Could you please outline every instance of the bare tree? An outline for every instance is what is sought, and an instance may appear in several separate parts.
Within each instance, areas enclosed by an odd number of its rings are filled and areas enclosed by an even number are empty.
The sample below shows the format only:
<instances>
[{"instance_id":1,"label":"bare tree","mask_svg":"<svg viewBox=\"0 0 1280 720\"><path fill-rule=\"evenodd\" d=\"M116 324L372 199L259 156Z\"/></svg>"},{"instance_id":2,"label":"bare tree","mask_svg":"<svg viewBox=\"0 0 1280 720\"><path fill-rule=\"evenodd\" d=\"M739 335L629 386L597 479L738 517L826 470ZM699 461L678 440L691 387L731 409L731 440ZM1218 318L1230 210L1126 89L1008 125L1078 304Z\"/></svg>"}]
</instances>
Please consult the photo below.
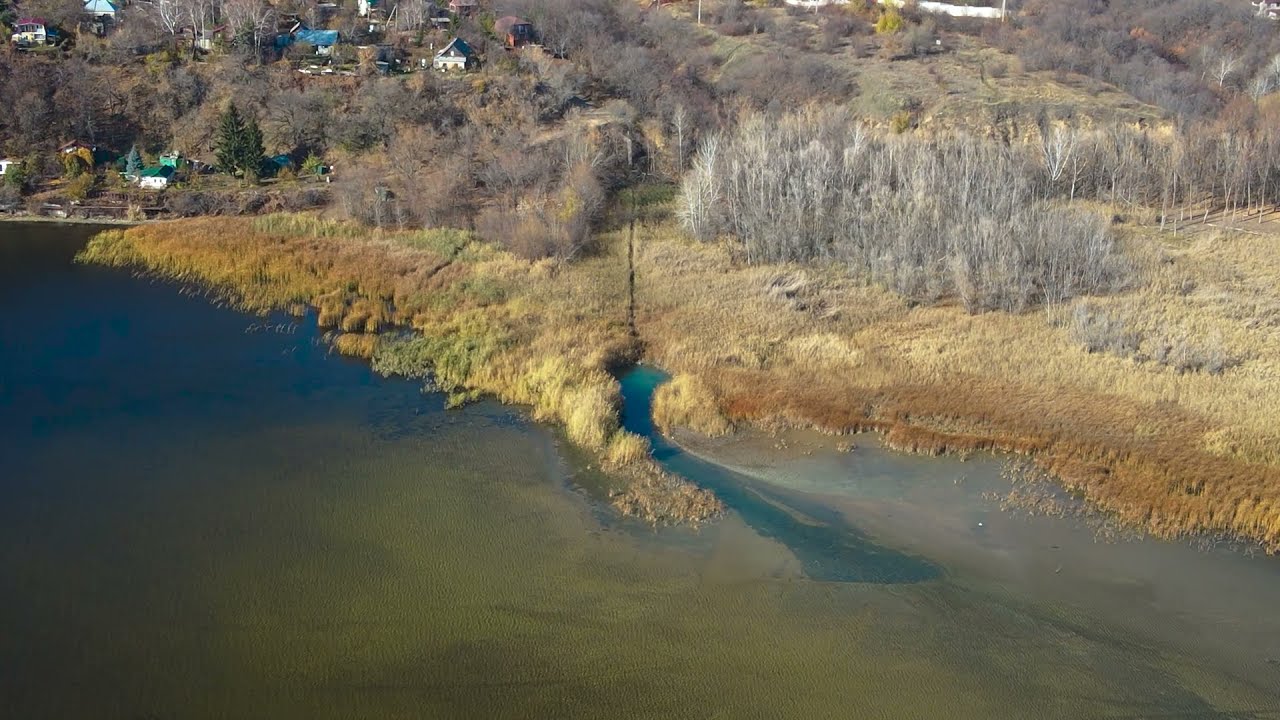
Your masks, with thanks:
<instances>
[{"instance_id":1,"label":"bare tree","mask_svg":"<svg viewBox=\"0 0 1280 720\"><path fill-rule=\"evenodd\" d=\"M685 172L685 150L687 137L690 127L690 119L684 104L677 104L671 115L671 128L675 135L676 153L676 170L677 174Z\"/></svg>"},{"instance_id":2,"label":"bare tree","mask_svg":"<svg viewBox=\"0 0 1280 720\"><path fill-rule=\"evenodd\" d=\"M239 42L247 37L256 57L261 57L262 43L274 27L276 14L274 7L260 0L222 0L222 16L233 37Z\"/></svg>"},{"instance_id":3,"label":"bare tree","mask_svg":"<svg viewBox=\"0 0 1280 720\"><path fill-rule=\"evenodd\" d=\"M1050 132L1041 132L1040 147L1041 154L1047 172L1049 185L1056 185L1065 174L1073 159L1078 139L1075 130L1061 126L1055 126ZM1046 197L1050 189L1046 188Z\"/></svg>"},{"instance_id":4,"label":"bare tree","mask_svg":"<svg viewBox=\"0 0 1280 720\"><path fill-rule=\"evenodd\" d=\"M1216 80L1220 88L1224 87L1227 79L1236 74L1240 66L1240 57L1233 52L1225 49L1216 50L1207 47L1204 51L1206 58L1206 68L1212 78Z\"/></svg>"},{"instance_id":5,"label":"bare tree","mask_svg":"<svg viewBox=\"0 0 1280 720\"><path fill-rule=\"evenodd\" d=\"M683 225L699 240L708 240L716 236L720 230L717 214L724 200L719 175L719 151L721 139L719 135L712 135L701 144L695 157L693 170L687 174L682 185L678 215Z\"/></svg>"},{"instance_id":6,"label":"bare tree","mask_svg":"<svg viewBox=\"0 0 1280 720\"><path fill-rule=\"evenodd\" d=\"M186 0L153 0L150 6L157 23L171 36L176 37L181 31L188 15Z\"/></svg>"},{"instance_id":7,"label":"bare tree","mask_svg":"<svg viewBox=\"0 0 1280 720\"><path fill-rule=\"evenodd\" d=\"M425 29L435 15L437 5L431 0L403 0L398 6L396 20L397 27L402 31L419 32Z\"/></svg>"}]
</instances>

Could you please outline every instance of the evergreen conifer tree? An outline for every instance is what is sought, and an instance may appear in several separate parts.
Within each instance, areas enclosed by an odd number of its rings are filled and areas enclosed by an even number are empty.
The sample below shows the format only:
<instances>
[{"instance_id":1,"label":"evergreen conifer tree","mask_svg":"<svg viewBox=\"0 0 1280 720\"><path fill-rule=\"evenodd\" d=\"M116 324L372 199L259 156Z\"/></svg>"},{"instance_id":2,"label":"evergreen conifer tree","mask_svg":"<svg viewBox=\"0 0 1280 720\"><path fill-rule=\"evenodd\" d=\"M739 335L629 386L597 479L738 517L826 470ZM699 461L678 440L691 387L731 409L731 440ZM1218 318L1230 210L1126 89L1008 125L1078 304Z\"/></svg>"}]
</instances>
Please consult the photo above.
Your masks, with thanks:
<instances>
[{"instance_id":1,"label":"evergreen conifer tree","mask_svg":"<svg viewBox=\"0 0 1280 720\"><path fill-rule=\"evenodd\" d=\"M218 165L226 172L243 176L246 180L255 181L260 173L265 153L262 133L255 119L251 117L246 122L233 102L220 118L215 148Z\"/></svg>"},{"instance_id":2,"label":"evergreen conifer tree","mask_svg":"<svg viewBox=\"0 0 1280 720\"><path fill-rule=\"evenodd\" d=\"M125 173L128 178L137 178L141 173L143 169L143 160L135 144L131 149L126 157Z\"/></svg>"},{"instance_id":3,"label":"evergreen conifer tree","mask_svg":"<svg viewBox=\"0 0 1280 720\"><path fill-rule=\"evenodd\" d=\"M251 117L247 122L242 149L241 164L241 170L246 178L258 179L265 157L265 152L262 133L256 120Z\"/></svg>"},{"instance_id":4,"label":"evergreen conifer tree","mask_svg":"<svg viewBox=\"0 0 1280 720\"><path fill-rule=\"evenodd\" d=\"M220 118L215 147L217 164L223 171L234 174L240 169L239 160L242 154L246 130L244 122L235 104L231 102Z\"/></svg>"}]
</instances>

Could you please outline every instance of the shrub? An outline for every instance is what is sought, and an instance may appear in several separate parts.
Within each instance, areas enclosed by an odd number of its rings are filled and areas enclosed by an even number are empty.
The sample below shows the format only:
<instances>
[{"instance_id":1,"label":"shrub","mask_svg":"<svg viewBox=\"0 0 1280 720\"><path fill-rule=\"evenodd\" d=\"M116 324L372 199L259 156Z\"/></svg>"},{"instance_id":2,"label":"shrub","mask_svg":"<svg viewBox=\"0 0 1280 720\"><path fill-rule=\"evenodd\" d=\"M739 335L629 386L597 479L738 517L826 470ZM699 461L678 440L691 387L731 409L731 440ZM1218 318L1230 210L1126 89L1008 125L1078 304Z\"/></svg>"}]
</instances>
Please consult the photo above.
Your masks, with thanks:
<instances>
[{"instance_id":1,"label":"shrub","mask_svg":"<svg viewBox=\"0 0 1280 720\"><path fill-rule=\"evenodd\" d=\"M1121 318L1088 302L1080 301L1075 304L1071 316L1070 332L1073 338L1082 345L1087 352L1092 353L1104 352L1121 357L1132 357L1137 353L1142 338L1139 332L1129 329Z\"/></svg>"},{"instance_id":2,"label":"shrub","mask_svg":"<svg viewBox=\"0 0 1280 720\"><path fill-rule=\"evenodd\" d=\"M875 33L884 35L897 33L903 27L903 19L900 13L894 8L887 8L881 14L875 25Z\"/></svg>"},{"instance_id":3,"label":"shrub","mask_svg":"<svg viewBox=\"0 0 1280 720\"><path fill-rule=\"evenodd\" d=\"M3 178L4 185L17 191L20 193L27 190L32 178L32 172L31 167L28 161L21 161L10 166Z\"/></svg>"},{"instance_id":4,"label":"shrub","mask_svg":"<svg viewBox=\"0 0 1280 720\"><path fill-rule=\"evenodd\" d=\"M650 453L650 444L648 440L638 435L625 431L616 432L609 444L606 456L607 461L612 464L618 466L626 465L642 461L648 458Z\"/></svg>"},{"instance_id":5,"label":"shrub","mask_svg":"<svg viewBox=\"0 0 1280 720\"><path fill-rule=\"evenodd\" d=\"M676 428L683 427L708 436L722 436L732 431L732 425L720 411L715 399L708 387L696 376L681 374L659 387L654 396L652 413L655 424L665 432L670 432Z\"/></svg>"},{"instance_id":6,"label":"shrub","mask_svg":"<svg viewBox=\"0 0 1280 720\"><path fill-rule=\"evenodd\" d=\"M95 184L95 176L91 173L82 173L67 182L64 187L64 192L68 198L78 201L81 201L87 198L92 191Z\"/></svg>"},{"instance_id":7,"label":"shrub","mask_svg":"<svg viewBox=\"0 0 1280 720\"><path fill-rule=\"evenodd\" d=\"M890 119L890 129L895 134L901 134L912 128L913 124L913 119L911 113L906 110L901 110L893 115Z\"/></svg>"},{"instance_id":8,"label":"shrub","mask_svg":"<svg viewBox=\"0 0 1280 720\"><path fill-rule=\"evenodd\" d=\"M5 209L13 207L17 205L21 202L21 194L17 188L8 184L0 184L0 209Z\"/></svg>"},{"instance_id":9,"label":"shrub","mask_svg":"<svg viewBox=\"0 0 1280 720\"><path fill-rule=\"evenodd\" d=\"M1153 360L1180 373L1204 372L1213 375L1219 374L1232 364L1224 346L1221 334L1215 331L1204 337L1196 337L1188 330L1184 328L1172 336L1165 337L1154 344L1151 354Z\"/></svg>"}]
</instances>

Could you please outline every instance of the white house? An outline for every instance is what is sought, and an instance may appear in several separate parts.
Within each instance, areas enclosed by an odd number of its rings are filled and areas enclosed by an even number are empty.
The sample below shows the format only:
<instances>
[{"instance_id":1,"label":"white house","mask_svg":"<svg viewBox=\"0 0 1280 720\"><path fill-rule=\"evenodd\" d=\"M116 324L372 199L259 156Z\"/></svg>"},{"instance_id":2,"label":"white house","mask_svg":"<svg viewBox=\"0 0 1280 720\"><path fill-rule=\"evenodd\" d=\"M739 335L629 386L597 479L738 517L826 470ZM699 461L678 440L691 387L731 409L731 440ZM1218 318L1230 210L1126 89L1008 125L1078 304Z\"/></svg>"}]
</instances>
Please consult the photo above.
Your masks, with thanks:
<instances>
[{"instance_id":1,"label":"white house","mask_svg":"<svg viewBox=\"0 0 1280 720\"><path fill-rule=\"evenodd\" d=\"M1003 20L1006 16L1005 5L1005 0L1000 0L1000 7L960 5L934 1L935 0L920 0L917 4L918 9L923 12L949 15L955 17L967 17ZM901 7L905 5L905 0L877 0L878 4L896 7Z\"/></svg>"},{"instance_id":2,"label":"white house","mask_svg":"<svg viewBox=\"0 0 1280 720\"><path fill-rule=\"evenodd\" d=\"M471 47L463 39L455 37L441 50L435 56L433 63L434 68L441 71L471 69L477 63L478 59Z\"/></svg>"},{"instance_id":3,"label":"white house","mask_svg":"<svg viewBox=\"0 0 1280 720\"><path fill-rule=\"evenodd\" d=\"M44 20L39 18L21 18L14 25L15 32L11 35L11 42L21 45L45 45L48 41L50 33Z\"/></svg>"},{"instance_id":4,"label":"white house","mask_svg":"<svg viewBox=\"0 0 1280 720\"><path fill-rule=\"evenodd\" d=\"M175 171L173 167L165 166L152 167L144 169L139 176L139 187L147 189L154 189L158 190L165 189L173 179L175 175Z\"/></svg>"},{"instance_id":5,"label":"white house","mask_svg":"<svg viewBox=\"0 0 1280 720\"><path fill-rule=\"evenodd\" d=\"M1006 14L1004 0L1000 0L1000 7L976 6L951 4L932 0L920 0L917 4L918 9L923 12L949 15L955 17L970 17L992 19L1004 19ZM789 5L811 9L815 9L830 5L840 5L847 4L849 0L783 0ZM907 0L876 0L877 4L895 7L903 7Z\"/></svg>"},{"instance_id":6,"label":"white house","mask_svg":"<svg viewBox=\"0 0 1280 720\"><path fill-rule=\"evenodd\" d=\"M6 175L10 167L18 164L18 161L10 159L0 159L0 176Z\"/></svg>"}]
</instances>

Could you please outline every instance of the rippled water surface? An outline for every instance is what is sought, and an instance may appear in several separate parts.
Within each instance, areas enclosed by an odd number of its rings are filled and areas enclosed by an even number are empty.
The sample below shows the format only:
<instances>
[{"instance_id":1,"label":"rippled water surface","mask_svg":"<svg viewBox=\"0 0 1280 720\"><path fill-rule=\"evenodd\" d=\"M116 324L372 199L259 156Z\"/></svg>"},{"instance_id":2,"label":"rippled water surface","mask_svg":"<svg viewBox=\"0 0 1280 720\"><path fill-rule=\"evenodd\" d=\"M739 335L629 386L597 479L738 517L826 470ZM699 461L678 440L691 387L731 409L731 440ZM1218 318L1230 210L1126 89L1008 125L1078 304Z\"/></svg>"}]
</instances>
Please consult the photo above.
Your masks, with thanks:
<instances>
[{"instance_id":1,"label":"rippled water surface","mask_svg":"<svg viewBox=\"0 0 1280 720\"><path fill-rule=\"evenodd\" d=\"M1264 647L1252 648L1236 670L1191 644L1165 643L1081 602L1061 602L943 550L965 534L886 532L888 510L832 483L853 469L816 457L788 465L792 475L727 471L660 442L660 459L720 492L736 511L710 528L653 530L614 518L571 482L580 469L552 431L527 421L519 410L485 402L452 412L412 383L377 378L364 364L330 355L311 321L248 317L167 284L70 261L90 230L69 226L0 225L0 718L840 717L1280 717ZM911 514L911 489L941 471L907 463L885 472L908 489L889 493L911 523L946 516L968 529L976 505L952 515ZM629 379L629 423L654 378ZM1232 614L1219 622L1237 627L1250 619Z\"/></svg>"}]
</instances>

